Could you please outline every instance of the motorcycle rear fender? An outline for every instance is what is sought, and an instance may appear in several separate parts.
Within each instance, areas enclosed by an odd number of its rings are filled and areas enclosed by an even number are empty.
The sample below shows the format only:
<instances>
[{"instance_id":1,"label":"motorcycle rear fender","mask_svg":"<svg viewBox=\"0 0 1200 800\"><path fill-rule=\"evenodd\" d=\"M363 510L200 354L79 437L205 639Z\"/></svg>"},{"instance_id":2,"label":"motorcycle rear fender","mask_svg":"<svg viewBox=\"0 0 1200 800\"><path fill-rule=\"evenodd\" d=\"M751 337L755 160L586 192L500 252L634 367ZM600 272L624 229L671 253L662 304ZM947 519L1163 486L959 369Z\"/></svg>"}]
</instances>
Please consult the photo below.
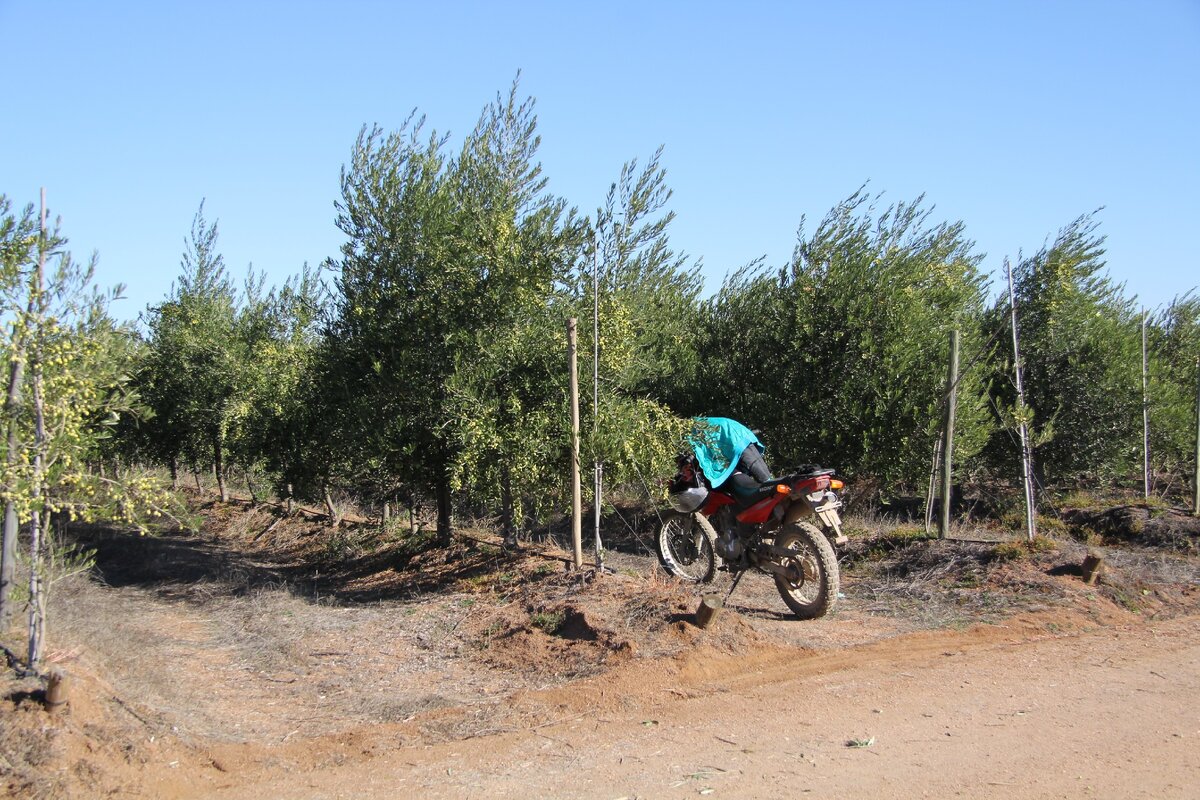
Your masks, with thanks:
<instances>
[{"instance_id":1,"label":"motorcycle rear fender","mask_svg":"<svg viewBox=\"0 0 1200 800\"><path fill-rule=\"evenodd\" d=\"M845 544L846 538L841 531L841 520L838 510L841 506L841 502L832 491L819 491L805 496L801 501L792 503L787 510L784 520L785 524L790 524L814 515L818 518L826 531L832 531L835 544Z\"/></svg>"}]
</instances>

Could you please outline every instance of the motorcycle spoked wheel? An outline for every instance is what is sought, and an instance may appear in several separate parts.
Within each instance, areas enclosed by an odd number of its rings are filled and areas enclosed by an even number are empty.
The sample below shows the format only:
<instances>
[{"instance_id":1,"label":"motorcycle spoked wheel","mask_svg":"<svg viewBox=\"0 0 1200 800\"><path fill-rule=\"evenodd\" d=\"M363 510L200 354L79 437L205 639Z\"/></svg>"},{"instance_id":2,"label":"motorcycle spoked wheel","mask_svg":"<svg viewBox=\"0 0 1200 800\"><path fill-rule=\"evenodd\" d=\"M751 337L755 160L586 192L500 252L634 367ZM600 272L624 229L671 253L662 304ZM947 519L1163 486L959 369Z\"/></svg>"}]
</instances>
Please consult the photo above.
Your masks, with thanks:
<instances>
[{"instance_id":1,"label":"motorcycle spoked wheel","mask_svg":"<svg viewBox=\"0 0 1200 800\"><path fill-rule=\"evenodd\" d=\"M716 531L705 516L697 512L692 514L676 513L664 517L657 541L661 563L668 573L684 581L695 583L707 583L713 580L716 569L715 547Z\"/></svg>"},{"instance_id":2,"label":"motorcycle spoked wheel","mask_svg":"<svg viewBox=\"0 0 1200 800\"><path fill-rule=\"evenodd\" d=\"M840 579L836 556L826 536L810 523L794 523L784 527L775 538L775 546L792 552L777 561L790 570L791 576L775 575L776 586L783 600L799 619L814 619L826 615L836 603Z\"/></svg>"}]
</instances>

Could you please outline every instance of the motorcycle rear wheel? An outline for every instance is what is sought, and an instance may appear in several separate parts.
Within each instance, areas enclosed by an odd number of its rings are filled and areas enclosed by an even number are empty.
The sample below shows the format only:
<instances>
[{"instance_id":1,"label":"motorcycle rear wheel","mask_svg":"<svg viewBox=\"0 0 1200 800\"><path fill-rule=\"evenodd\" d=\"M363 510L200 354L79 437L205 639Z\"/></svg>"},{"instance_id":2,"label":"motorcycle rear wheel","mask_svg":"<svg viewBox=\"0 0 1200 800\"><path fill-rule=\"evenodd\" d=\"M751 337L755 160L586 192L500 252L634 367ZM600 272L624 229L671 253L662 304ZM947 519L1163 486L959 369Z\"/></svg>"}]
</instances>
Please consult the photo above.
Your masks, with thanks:
<instances>
[{"instance_id":1,"label":"motorcycle rear wheel","mask_svg":"<svg viewBox=\"0 0 1200 800\"><path fill-rule=\"evenodd\" d=\"M784 567L789 568L790 576L775 574L776 586L783 600L799 619L815 619L825 615L834 607L838 595L840 579L836 556L826 536L810 523L794 523L784 527L775 538L775 546L792 552L777 561Z\"/></svg>"},{"instance_id":2,"label":"motorcycle rear wheel","mask_svg":"<svg viewBox=\"0 0 1200 800\"><path fill-rule=\"evenodd\" d=\"M664 517L657 541L661 563L668 573L682 580L693 583L707 583L713 580L716 569L716 562L714 546L716 535L715 529L704 515L697 512L691 514L675 513Z\"/></svg>"}]
</instances>

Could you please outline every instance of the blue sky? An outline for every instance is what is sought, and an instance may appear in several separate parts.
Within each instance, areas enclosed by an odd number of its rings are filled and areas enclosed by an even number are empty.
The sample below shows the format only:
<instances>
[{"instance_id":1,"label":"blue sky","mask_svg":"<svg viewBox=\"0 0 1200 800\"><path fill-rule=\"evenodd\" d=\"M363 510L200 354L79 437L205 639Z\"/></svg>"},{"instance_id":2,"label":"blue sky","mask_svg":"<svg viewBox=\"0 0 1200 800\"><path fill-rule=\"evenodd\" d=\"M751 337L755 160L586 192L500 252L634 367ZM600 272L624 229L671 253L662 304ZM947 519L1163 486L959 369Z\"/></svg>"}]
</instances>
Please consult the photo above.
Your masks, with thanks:
<instances>
[{"instance_id":1,"label":"blue sky","mask_svg":"<svg viewBox=\"0 0 1200 800\"><path fill-rule=\"evenodd\" d=\"M1072 219L1096 209L1108 244L1110 274L1151 308L1200 285L1200 263L1194 245L1200 206L1200 3L1195 0L991 2L499 2L72 2L0 0L0 54L8 89L0 116L0 190L19 205L35 201L43 185L77 256L99 251L99 283L129 286L113 314L128 319L165 296L177 274L186 234L202 197L209 218L219 220L221 252L237 278L252 264L274 283L335 253L343 238L334 223L339 172L363 123L396 129L415 107L438 129L459 137L471 128L481 108L521 70L521 89L537 99L542 161L553 190L586 212L594 209L626 160L647 158L661 144L673 196L672 246L703 259L707 289L714 292L727 273L760 255L775 266L789 259L802 215L812 225L865 181L888 202L926 196L937 220L963 220L999 284L1003 257L1036 250Z\"/></svg>"}]
</instances>

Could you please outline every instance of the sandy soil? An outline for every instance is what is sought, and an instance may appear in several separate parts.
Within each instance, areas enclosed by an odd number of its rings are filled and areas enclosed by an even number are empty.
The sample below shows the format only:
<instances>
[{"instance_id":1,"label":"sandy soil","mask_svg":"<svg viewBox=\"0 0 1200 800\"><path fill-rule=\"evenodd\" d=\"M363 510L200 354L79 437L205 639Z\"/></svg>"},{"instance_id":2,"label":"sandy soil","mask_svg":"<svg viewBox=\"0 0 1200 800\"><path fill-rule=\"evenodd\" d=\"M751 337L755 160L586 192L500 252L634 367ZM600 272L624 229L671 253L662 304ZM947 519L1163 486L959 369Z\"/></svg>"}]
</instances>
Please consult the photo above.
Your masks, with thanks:
<instances>
[{"instance_id":1,"label":"sandy soil","mask_svg":"<svg viewBox=\"0 0 1200 800\"><path fill-rule=\"evenodd\" d=\"M1084 587L1075 568L1083 548L1071 545L1011 561L997 558L990 545L873 540L847 556L843 599L835 615L802 623L788 616L766 577L746 580L711 630L692 624L698 591L663 578L653 559L635 548L611 554L616 573L596 580L563 571L563 552L544 545L506 554L483 535L462 535L452 550L416 554L302 523L278 525L266 511L217 509L204 535L145 538L105 531L85 540L100 549L92 576L71 579L55 590L51 659L71 675L71 705L55 716L42 709L35 685L11 683L0 706L0 797L246 798L541 797L618 798L834 796L907 797L1195 797L1200 789L1200 570L1195 557L1113 549L1104 586Z\"/></svg>"},{"instance_id":2,"label":"sandy soil","mask_svg":"<svg viewBox=\"0 0 1200 800\"><path fill-rule=\"evenodd\" d=\"M1029 639L1021 627L908 637L837 654L780 653L708 658L703 651L653 670L637 669L521 701L545 705L545 721L526 729L419 748L400 747L387 730L366 731L286 754L237 750L218 756L227 772L210 770L159 784L154 791L181 797L259 798L490 797L565 797L596 798L842 796L850 794L880 798L952 797L1196 797L1200 776L1200 621L1193 617L1161 624Z\"/></svg>"}]
</instances>

